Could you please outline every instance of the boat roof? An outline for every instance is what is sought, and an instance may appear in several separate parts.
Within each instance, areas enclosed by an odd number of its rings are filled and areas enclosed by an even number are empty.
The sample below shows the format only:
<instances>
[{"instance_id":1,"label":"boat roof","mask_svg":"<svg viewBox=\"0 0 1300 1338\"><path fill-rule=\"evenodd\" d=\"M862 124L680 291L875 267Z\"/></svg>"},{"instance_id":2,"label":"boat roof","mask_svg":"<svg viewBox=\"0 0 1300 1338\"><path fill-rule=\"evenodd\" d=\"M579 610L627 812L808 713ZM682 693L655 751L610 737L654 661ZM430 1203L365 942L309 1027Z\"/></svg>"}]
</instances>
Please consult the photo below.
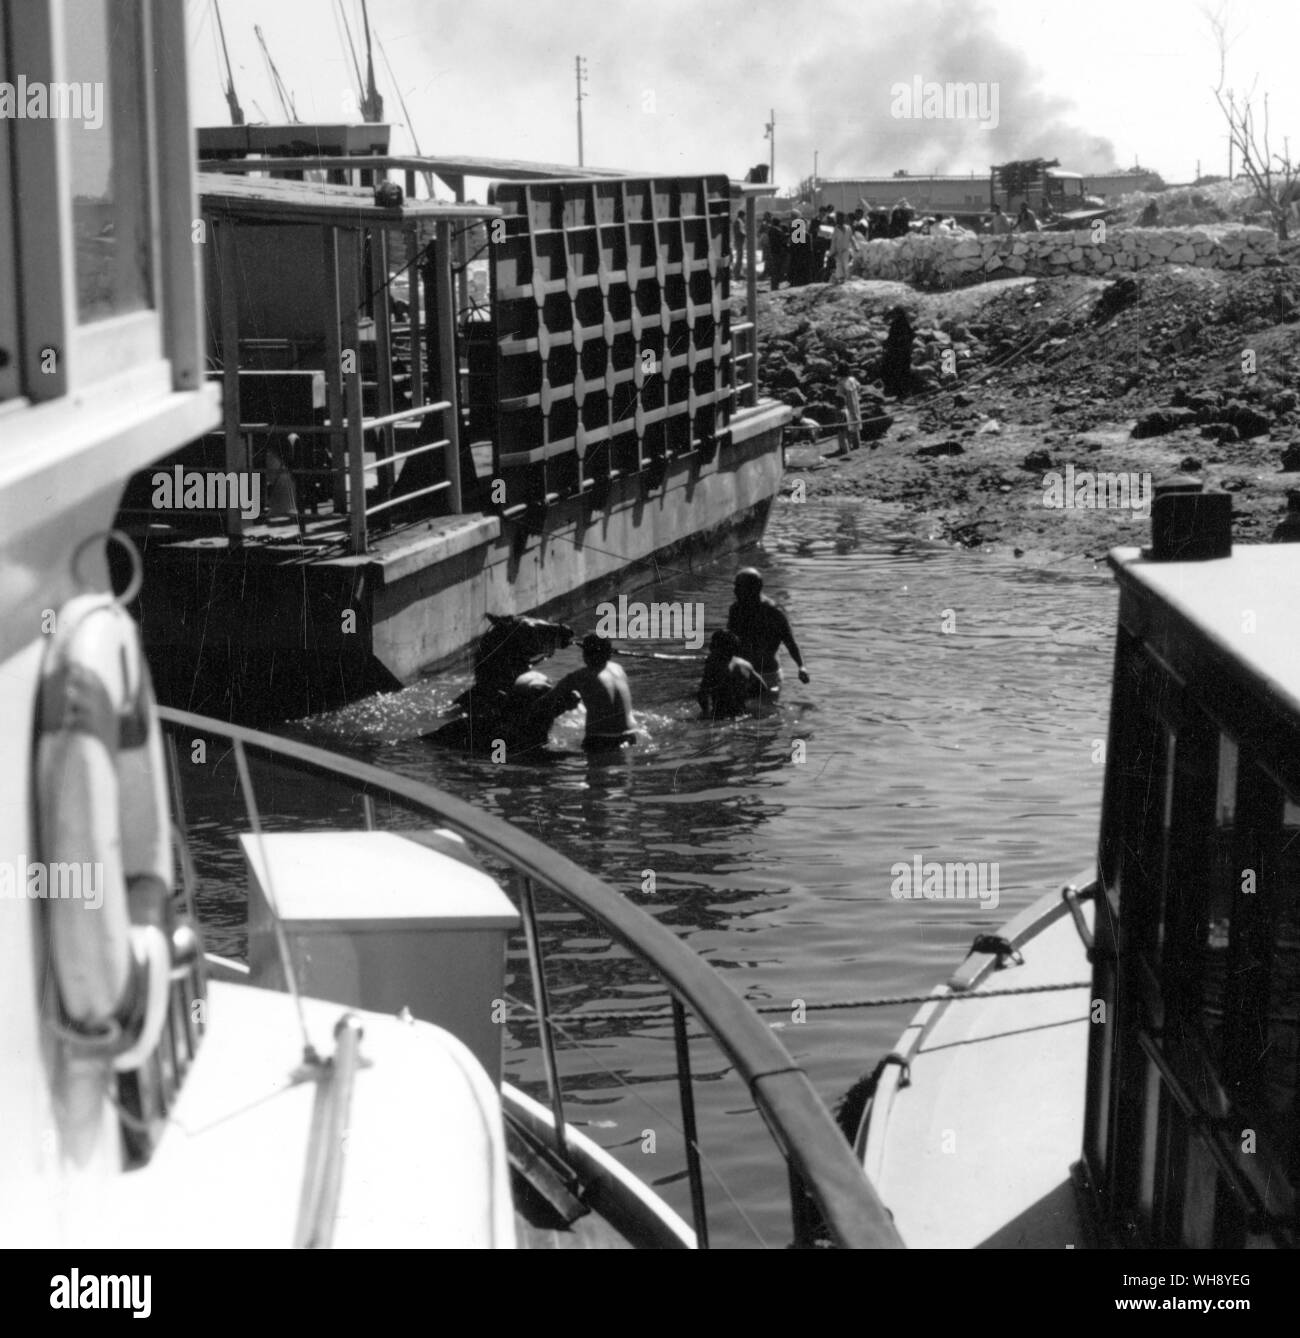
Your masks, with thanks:
<instances>
[{"instance_id":1,"label":"boat roof","mask_svg":"<svg viewBox=\"0 0 1300 1338\"><path fill-rule=\"evenodd\" d=\"M584 180L712 175L695 173L664 173L474 156L418 155L335 155L251 156L236 158L199 157L200 177L210 174L242 174L254 171L352 171L356 170L428 172L450 181L471 177L493 180ZM733 197L771 193L771 184L730 180L730 192Z\"/></svg>"},{"instance_id":2,"label":"boat roof","mask_svg":"<svg viewBox=\"0 0 1300 1338\"><path fill-rule=\"evenodd\" d=\"M1300 717L1300 546L1283 543L1234 545L1230 558L1183 562L1154 561L1137 548L1116 548L1107 558L1121 584L1144 591L1176 614L1195 634L1211 642L1282 705L1295 719ZM1245 613L1254 614L1248 624Z\"/></svg>"},{"instance_id":3,"label":"boat roof","mask_svg":"<svg viewBox=\"0 0 1300 1338\"><path fill-rule=\"evenodd\" d=\"M378 221L449 220L496 217L502 212L497 206L406 198L400 206L377 207L372 189L306 181L232 175L204 170L197 174L197 189L202 206L206 211L244 216L288 217L295 221L358 225ZM353 165L352 160L324 160L326 166ZM274 168L283 169L296 160L274 160Z\"/></svg>"},{"instance_id":4,"label":"boat roof","mask_svg":"<svg viewBox=\"0 0 1300 1338\"><path fill-rule=\"evenodd\" d=\"M490 179L521 180L621 177L655 174L631 172L627 170L475 156L419 155L336 155L321 155L244 157L238 159L202 157L200 161L201 170L237 173L255 170L407 170L432 173L445 177L471 176Z\"/></svg>"}]
</instances>

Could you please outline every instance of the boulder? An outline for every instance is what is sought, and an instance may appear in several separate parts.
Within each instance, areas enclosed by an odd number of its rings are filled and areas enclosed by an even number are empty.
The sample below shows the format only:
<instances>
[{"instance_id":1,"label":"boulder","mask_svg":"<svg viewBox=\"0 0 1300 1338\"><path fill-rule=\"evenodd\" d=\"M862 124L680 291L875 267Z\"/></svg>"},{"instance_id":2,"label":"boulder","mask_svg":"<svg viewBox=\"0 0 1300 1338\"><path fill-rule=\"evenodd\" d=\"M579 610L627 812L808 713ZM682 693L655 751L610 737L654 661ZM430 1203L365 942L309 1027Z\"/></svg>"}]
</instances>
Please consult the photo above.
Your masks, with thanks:
<instances>
[{"instance_id":1,"label":"boulder","mask_svg":"<svg viewBox=\"0 0 1300 1338\"><path fill-rule=\"evenodd\" d=\"M1142 439L1162 435L1196 424L1196 412L1189 408L1166 408L1151 411L1139 418L1130 435L1135 439Z\"/></svg>"},{"instance_id":2,"label":"boulder","mask_svg":"<svg viewBox=\"0 0 1300 1338\"><path fill-rule=\"evenodd\" d=\"M1236 428L1242 439L1248 439L1266 434L1270 430L1271 422L1270 416L1256 408L1234 399L1225 410L1223 416L1226 421Z\"/></svg>"}]
</instances>

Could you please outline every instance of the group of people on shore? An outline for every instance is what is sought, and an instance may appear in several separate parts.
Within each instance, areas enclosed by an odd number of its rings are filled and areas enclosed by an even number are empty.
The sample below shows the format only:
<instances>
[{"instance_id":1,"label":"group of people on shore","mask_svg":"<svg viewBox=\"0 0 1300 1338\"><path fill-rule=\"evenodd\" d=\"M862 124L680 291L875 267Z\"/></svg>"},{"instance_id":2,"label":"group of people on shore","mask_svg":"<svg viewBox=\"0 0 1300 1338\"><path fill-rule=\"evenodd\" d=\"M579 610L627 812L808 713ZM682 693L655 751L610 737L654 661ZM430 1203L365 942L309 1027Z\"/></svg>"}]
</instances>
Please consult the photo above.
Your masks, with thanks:
<instances>
[{"instance_id":1,"label":"group of people on shore","mask_svg":"<svg viewBox=\"0 0 1300 1338\"><path fill-rule=\"evenodd\" d=\"M765 211L759 223L758 238L764 259L763 277L769 280L773 292L785 285L796 287L819 282L840 283L851 276L860 247L868 241L903 237L914 231L925 235L976 236L974 232L959 225L953 217L919 217L905 198L890 209L860 207L850 214L824 204L814 215L796 204L786 219ZM992 234L1041 231L1042 222L1025 201L1014 219L1005 214L995 202L987 227ZM747 238L743 213L733 217L734 272L738 277L745 272ZM751 255L748 263L755 264L757 258Z\"/></svg>"},{"instance_id":2,"label":"group of people on shore","mask_svg":"<svg viewBox=\"0 0 1300 1338\"><path fill-rule=\"evenodd\" d=\"M762 593L762 576L751 567L738 572L734 585L735 600L729 608L727 628L714 631L696 695L705 719L726 719L747 713L754 704L773 703L778 699L783 676L776 656L784 645L797 667L800 682L807 683L811 680L786 615L776 603ZM623 667L615 661L612 640L592 632L581 640L584 667L565 676L548 692L545 707L552 718L583 705L587 713L583 750L589 753L614 753L639 740L629 681Z\"/></svg>"}]
</instances>

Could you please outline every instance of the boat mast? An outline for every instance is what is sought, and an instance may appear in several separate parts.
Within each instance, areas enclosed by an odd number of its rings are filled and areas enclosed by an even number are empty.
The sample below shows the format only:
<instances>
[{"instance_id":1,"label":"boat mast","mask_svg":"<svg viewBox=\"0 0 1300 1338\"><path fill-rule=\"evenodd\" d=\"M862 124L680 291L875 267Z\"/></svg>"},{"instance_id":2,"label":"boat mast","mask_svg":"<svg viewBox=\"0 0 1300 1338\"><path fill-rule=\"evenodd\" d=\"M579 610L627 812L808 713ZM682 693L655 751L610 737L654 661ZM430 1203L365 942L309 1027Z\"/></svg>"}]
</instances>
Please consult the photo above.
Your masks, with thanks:
<instances>
[{"instance_id":1,"label":"boat mast","mask_svg":"<svg viewBox=\"0 0 1300 1338\"><path fill-rule=\"evenodd\" d=\"M414 124L381 40L376 30L375 40L387 69L390 80L397 95L407 129L410 134L416 155L422 157L423 153L419 143ZM425 170L422 174L430 200L435 197L433 173Z\"/></svg>"},{"instance_id":2,"label":"boat mast","mask_svg":"<svg viewBox=\"0 0 1300 1338\"><path fill-rule=\"evenodd\" d=\"M367 76L366 91L361 104L362 120L372 123L379 123L383 121L383 100L378 91L375 77L371 44L371 37L366 0L361 0L361 7L367 50Z\"/></svg>"},{"instance_id":3,"label":"boat mast","mask_svg":"<svg viewBox=\"0 0 1300 1338\"><path fill-rule=\"evenodd\" d=\"M292 95L282 79L270 53L260 26L255 23L254 30L267 66L268 76L279 101L283 113L287 121L296 124L300 123Z\"/></svg>"},{"instance_id":4,"label":"boat mast","mask_svg":"<svg viewBox=\"0 0 1300 1338\"><path fill-rule=\"evenodd\" d=\"M232 125L238 126L245 124L245 117L234 87L233 77L218 0L213 0L213 6L216 16L222 50L225 62L227 75L227 84L224 93L230 112Z\"/></svg>"}]
</instances>

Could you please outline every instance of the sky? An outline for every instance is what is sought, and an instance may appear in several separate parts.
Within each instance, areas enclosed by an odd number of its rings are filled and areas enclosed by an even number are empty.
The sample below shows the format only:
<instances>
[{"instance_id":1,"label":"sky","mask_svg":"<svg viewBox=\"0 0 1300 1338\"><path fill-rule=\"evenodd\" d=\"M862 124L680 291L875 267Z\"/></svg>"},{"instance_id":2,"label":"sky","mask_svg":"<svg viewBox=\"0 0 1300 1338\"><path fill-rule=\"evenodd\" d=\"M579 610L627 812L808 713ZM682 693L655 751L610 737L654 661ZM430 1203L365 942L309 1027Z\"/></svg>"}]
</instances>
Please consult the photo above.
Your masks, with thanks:
<instances>
[{"instance_id":1,"label":"sky","mask_svg":"<svg viewBox=\"0 0 1300 1338\"><path fill-rule=\"evenodd\" d=\"M1178 183L1227 168L1226 128L1212 96L1220 62L1203 5L1191 0L606 0L369 0L376 73L396 152L413 152L411 130L424 152L577 162L575 55L586 60L583 112L586 164L657 173L723 172L735 178L769 157L768 118L775 114L776 184L788 188L817 170L822 177L908 172L987 172L990 163L1042 154L1084 173L1141 164ZM253 28L258 24L302 121L359 121L357 87L335 0L219 0L236 86L248 120L284 121ZM1267 94L1277 147L1286 133L1300 156L1300 85L1294 63L1300 44L1300 5L1294 0L1229 0L1228 86ZM229 124L211 0L185 0L189 22L191 107L195 124ZM930 86L975 84L980 104L937 107ZM341 0L359 43L359 0Z\"/></svg>"}]
</instances>

